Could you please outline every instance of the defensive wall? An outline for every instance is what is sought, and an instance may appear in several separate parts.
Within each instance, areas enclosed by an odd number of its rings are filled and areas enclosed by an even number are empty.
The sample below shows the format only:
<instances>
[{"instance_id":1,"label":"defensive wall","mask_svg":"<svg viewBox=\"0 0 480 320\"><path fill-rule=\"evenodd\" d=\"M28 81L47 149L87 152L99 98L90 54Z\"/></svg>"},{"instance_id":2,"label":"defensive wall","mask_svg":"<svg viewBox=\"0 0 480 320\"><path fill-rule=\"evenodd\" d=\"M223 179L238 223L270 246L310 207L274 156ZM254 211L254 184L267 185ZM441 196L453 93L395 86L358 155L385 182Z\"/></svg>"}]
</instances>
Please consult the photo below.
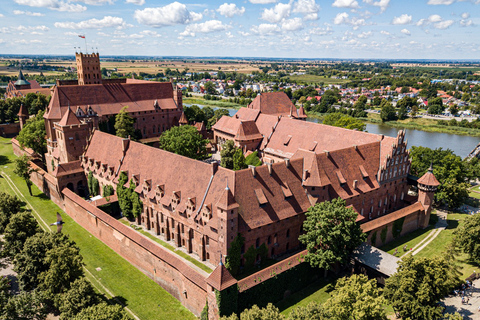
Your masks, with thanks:
<instances>
[{"instance_id":1,"label":"defensive wall","mask_svg":"<svg viewBox=\"0 0 480 320\"><path fill-rule=\"evenodd\" d=\"M116 252L149 277L159 284L196 315L199 316L204 306L207 297L205 280L208 274L196 270L183 261L174 254L105 213L70 190L66 188L62 191L64 198L64 210L72 219Z\"/></svg>"},{"instance_id":2,"label":"defensive wall","mask_svg":"<svg viewBox=\"0 0 480 320\"><path fill-rule=\"evenodd\" d=\"M10 123L6 124L0 124L0 136L5 137L13 137L17 135L20 131L20 123Z\"/></svg>"}]
</instances>

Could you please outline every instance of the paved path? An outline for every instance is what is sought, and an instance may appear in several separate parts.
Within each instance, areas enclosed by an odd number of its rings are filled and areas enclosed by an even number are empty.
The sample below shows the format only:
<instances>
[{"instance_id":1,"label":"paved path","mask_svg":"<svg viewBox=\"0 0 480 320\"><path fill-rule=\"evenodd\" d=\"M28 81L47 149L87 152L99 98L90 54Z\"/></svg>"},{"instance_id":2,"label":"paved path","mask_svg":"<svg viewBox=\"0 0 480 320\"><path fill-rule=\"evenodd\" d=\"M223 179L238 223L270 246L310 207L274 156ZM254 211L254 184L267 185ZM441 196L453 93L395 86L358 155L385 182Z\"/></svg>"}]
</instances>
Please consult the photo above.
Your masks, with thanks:
<instances>
[{"instance_id":1,"label":"paved path","mask_svg":"<svg viewBox=\"0 0 480 320\"><path fill-rule=\"evenodd\" d=\"M467 290L467 297L469 298L469 302L466 304L462 304L462 300L461 296L448 296L440 303L446 307L445 312L451 313L458 312L462 315L464 319L476 320L480 320L480 314L479 310L480 302L480 279L478 279L473 282L475 286L471 289Z\"/></svg>"},{"instance_id":2,"label":"paved path","mask_svg":"<svg viewBox=\"0 0 480 320\"><path fill-rule=\"evenodd\" d=\"M448 226L447 219L447 211L437 210L438 220L434 228L429 234L429 235L416 245L409 251L401 256L400 258L402 258L408 254L416 255L418 253L428 245L432 241L438 236L438 234Z\"/></svg>"}]
</instances>

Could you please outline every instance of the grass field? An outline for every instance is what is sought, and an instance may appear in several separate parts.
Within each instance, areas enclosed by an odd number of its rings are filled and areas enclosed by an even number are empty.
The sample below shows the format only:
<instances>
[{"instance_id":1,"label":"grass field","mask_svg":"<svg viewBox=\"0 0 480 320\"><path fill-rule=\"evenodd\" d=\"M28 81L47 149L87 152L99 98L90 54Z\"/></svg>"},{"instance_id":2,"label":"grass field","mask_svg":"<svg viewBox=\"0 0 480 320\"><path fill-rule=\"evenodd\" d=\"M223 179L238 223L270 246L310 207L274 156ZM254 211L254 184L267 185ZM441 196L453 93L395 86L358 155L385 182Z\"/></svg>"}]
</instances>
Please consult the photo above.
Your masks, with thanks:
<instances>
[{"instance_id":1,"label":"grass field","mask_svg":"<svg viewBox=\"0 0 480 320\"><path fill-rule=\"evenodd\" d=\"M184 104L201 105L220 108L225 108L238 109L244 106L241 105L236 103L229 102L225 100L207 100L201 97L199 97L195 96L195 97L184 98L183 101Z\"/></svg>"},{"instance_id":2,"label":"grass field","mask_svg":"<svg viewBox=\"0 0 480 320\"><path fill-rule=\"evenodd\" d=\"M15 194L14 190L21 193L21 199L31 204L34 209L33 213L43 228L49 228L53 231L52 227L47 225L51 222L56 221L56 212L61 212L65 223L63 230L71 239L77 243L84 261L87 276L101 293L110 292L121 301L125 301L126 306L140 319L195 319L195 316L178 301L157 284L76 223L70 217L65 214L36 187L32 186L33 196L29 195L25 182L13 174L13 162L14 157L9 139L0 138L0 190L10 193Z\"/></svg>"},{"instance_id":3,"label":"grass field","mask_svg":"<svg viewBox=\"0 0 480 320\"><path fill-rule=\"evenodd\" d=\"M302 82L310 84L317 84L322 82L326 85L333 84L343 84L349 82L349 80L341 79L325 78L327 77L321 76L307 74L303 74L305 75L294 75L288 76L290 79L298 82Z\"/></svg>"}]
</instances>

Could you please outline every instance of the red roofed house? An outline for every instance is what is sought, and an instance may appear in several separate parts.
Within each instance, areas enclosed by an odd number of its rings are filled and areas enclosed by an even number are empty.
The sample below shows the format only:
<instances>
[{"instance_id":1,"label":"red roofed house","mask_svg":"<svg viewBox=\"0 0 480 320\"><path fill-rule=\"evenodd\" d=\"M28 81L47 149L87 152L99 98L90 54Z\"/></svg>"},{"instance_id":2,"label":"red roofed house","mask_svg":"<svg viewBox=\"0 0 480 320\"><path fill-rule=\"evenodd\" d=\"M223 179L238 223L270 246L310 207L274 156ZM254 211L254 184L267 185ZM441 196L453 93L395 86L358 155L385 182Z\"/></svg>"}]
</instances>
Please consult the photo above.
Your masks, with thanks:
<instances>
[{"instance_id":1,"label":"red roofed house","mask_svg":"<svg viewBox=\"0 0 480 320\"><path fill-rule=\"evenodd\" d=\"M10 81L7 86L5 96L5 98L24 97L29 93L40 93L46 96L50 96L51 92L50 88L44 88L40 86L36 80L27 81L23 74L21 70L19 72L18 79L16 82Z\"/></svg>"}]
</instances>

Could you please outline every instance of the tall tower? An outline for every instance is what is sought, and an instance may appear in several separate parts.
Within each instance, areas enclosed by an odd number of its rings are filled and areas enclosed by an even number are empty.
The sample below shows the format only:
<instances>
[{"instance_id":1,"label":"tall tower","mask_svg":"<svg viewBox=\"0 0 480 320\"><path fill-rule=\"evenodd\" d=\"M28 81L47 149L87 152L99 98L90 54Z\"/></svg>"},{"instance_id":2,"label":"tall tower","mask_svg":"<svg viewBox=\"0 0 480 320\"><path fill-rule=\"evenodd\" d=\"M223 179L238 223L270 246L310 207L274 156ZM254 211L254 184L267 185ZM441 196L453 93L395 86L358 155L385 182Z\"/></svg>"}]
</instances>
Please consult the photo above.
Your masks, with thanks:
<instances>
[{"instance_id":1,"label":"tall tower","mask_svg":"<svg viewBox=\"0 0 480 320\"><path fill-rule=\"evenodd\" d=\"M434 194L440 184L433 174L433 169L432 164L427 172L423 176L417 180L418 186L418 201L422 204L425 209L425 214L420 217L420 221L419 223L421 228L425 228L428 227L430 215L432 209L433 201Z\"/></svg>"},{"instance_id":2,"label":"tall tower","mask_svg":"<svg viewBox=\"0 0 480 320\"><path fill-rule=\"evenodd\" d=\"M81 123L74 112L73 113L69 106L66 112L60 121L54 124L57 137L56 137L58 148L58 163L67 163L73 161L78 160L83 153L87 142L87 138L90 133L88 123Z\"/></svg>"},{"instance_id":3,"label":"tall tower","mask_svg":"<svg viewBox=\"0 0 480 320\"><path fill-rule=\"evenodd\" d=\"M99 55L98 53L87 54L79 53L75 53L77 66L78 83L79 85L96 84L101 84L102 82Z\"/></svg>"},{"instance_id":4,"label":"tall tower","mask_svg":"<svg viewBox=\"0 0 480 320\"><path fill-rule=\"evenodd\" d=\"M21 131L26 123L26 121L29 117L28 110L26 106L22 103L19 111L18 116L20 125L20 129Z\"/></svg>"}]
</instances>

